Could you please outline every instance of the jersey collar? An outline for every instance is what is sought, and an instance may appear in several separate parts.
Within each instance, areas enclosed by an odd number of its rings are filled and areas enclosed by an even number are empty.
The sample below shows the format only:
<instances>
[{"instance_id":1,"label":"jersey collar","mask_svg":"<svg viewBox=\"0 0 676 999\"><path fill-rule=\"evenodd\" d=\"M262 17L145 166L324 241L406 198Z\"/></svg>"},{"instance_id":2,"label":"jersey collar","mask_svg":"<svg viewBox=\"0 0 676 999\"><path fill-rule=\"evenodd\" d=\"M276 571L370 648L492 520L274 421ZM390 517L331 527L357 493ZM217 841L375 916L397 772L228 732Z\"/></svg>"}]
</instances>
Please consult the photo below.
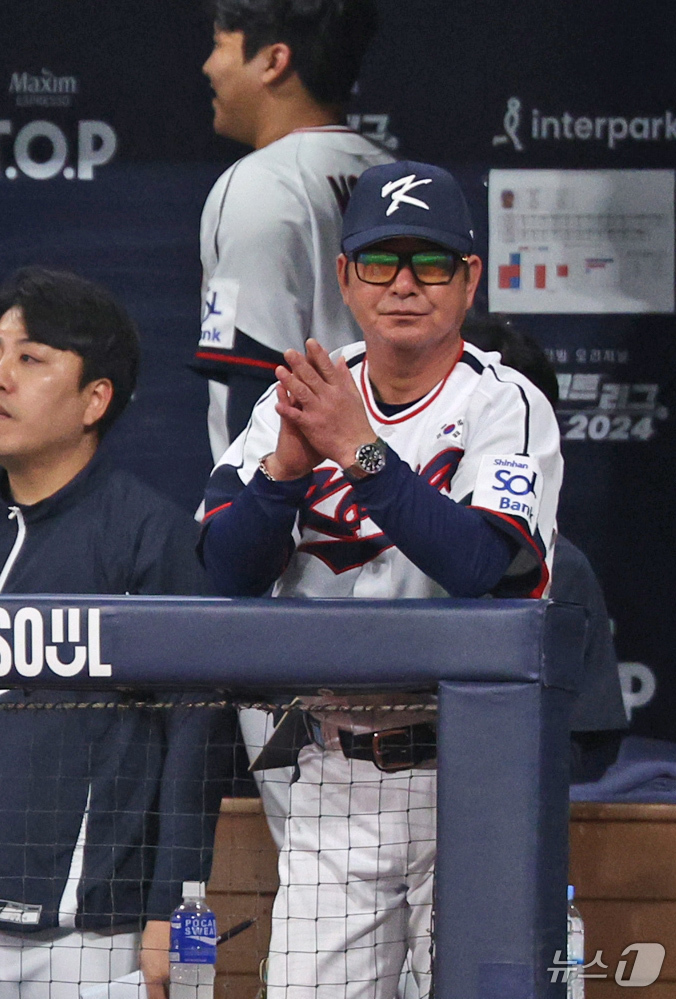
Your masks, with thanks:
<instances>
[{"instance_id":1,"label":"jersey collar","mask_svg":"<svg viewBox=\"0 0 676 999\"><path fill-rule=\"evenodd\" d=\"M368 357L364 358L360 375L362 392L369 414L378 422L385 425L394 425L402 423L416 416L429 406L442 392L450 376L454 370L464 351L464 341L461 341L459 352L454 362L442 380L430 390L430 392L416 403L412 403L410 409L393 417L386 417L379 409L375 400L371 383L368 374Z\"/></svg>"}]
</instances>

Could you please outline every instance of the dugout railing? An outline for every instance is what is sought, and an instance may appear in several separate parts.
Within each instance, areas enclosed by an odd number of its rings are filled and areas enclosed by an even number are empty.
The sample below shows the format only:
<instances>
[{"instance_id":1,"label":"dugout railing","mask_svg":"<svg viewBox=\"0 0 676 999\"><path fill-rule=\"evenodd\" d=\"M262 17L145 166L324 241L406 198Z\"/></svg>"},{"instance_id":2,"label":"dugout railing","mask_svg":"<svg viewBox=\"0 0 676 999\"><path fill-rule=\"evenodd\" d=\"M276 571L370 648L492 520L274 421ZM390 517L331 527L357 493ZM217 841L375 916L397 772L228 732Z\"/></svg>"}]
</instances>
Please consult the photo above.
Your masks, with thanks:
<instances>
[{"instance_id":1,"label":"dugout railing","mask_svg":"<svg viewBox=\"0 0 676 999\"><path fill-rule=\"evenodd\" d=\"M564 999L564 976L551 973L557 951L565 955L569 760L568 714L581 667L584 618L580 608L543 601L330 601L228 600L185 598L5 596L0 601L0 684L4 687L101 690L112 688L217 690L238 699L322 689L438 689L438 851L436 885L434 999Z\"/></svg>"}]
</instances>

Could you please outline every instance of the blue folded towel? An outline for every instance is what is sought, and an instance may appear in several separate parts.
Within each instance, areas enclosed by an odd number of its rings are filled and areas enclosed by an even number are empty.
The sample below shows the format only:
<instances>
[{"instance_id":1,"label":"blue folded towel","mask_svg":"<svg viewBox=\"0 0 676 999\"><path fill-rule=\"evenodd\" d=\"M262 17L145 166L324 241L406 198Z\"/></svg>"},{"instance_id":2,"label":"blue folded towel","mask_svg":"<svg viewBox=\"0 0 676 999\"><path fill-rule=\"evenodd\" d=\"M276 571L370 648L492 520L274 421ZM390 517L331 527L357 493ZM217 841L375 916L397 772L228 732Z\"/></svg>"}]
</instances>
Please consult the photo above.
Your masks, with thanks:
<instances>
[{"instance_id":1,"label":"blue folded towel","mask_svg":"<svg viewBox=\"0 0 676 999\"><path fill-rule=\"evenodd\" d=\"M629 735L623 739L616 761L598 781L571 785L570 796L572 801L621 802L650 803L676 803L676 742L672 742Z\"/></svg>"}]
</instances>

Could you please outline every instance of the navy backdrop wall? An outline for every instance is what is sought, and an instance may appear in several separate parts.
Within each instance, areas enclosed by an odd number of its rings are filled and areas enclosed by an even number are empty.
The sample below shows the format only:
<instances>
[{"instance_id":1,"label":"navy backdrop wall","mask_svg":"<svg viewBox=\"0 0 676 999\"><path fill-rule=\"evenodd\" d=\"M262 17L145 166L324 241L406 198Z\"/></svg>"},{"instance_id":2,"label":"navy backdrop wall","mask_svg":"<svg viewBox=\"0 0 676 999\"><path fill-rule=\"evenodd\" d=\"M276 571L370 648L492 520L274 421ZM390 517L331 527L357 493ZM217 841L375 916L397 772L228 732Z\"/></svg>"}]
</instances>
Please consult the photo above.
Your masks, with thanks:
<instances>
[{"instance_id":1,"label":"navy backdrop wall","mask_svg":"<svg viewBox=\"0 0 676 999\"><path fill-rule=\"evenodd\" d=\"M207 192L220 171L244 150L212 135L209 87L199 70L210 49L211 27L196 0L78 0L4 0L0 14L0 275L31 261L72 269L105 283L121 297L139 324L143 343L143 371L136 400L108 443L120 461L191 509L197 505L210 464L205 428L206 386L186 368L199 329L199 214ZM676 7L657 2L520 0L479 4L465 0L381 0L382 28L362 74L350 121L408 155L446 165L457 173L469 195L483 256L487 254L487 179L490 168L673 168L676 164L676 69L671 50L676 31ZM674 428L676 352L673 315L518 315L515 323L535 335L575 390L565 399L561 419L567 468L560 513L561 528L587 552L605 585L635 731L676 739L675 637L670 613L674 602ZM564 118L617 118L617 136L583 137L564 125ZM532 129L536 111L560 120L558 135ZM601 409L604 389L625 400L613 410ZM647 118L664 121L658 129L633 124Z\"/></svg>"}]
</instances>

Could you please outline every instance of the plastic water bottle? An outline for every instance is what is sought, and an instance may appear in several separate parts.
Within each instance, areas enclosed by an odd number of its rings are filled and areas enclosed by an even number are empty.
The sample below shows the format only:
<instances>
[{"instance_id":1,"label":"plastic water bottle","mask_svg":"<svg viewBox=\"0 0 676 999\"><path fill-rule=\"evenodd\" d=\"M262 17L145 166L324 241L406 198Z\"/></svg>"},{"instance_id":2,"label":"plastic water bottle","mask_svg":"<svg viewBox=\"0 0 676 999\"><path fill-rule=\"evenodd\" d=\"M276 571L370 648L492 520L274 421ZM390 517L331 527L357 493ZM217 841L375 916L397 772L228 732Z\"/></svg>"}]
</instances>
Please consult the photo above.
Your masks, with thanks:
<instances>
[{"instance_id":1,"label":"plastic water bottle","mask_svg":"<svg viewBox=\"0 0 676 999\"><path fill-rule=\"evenodd\" d=\"M567 979L567 999L585 999L585 983L582 970L585 962L584 953L584 924L580 913L574 903L575 890L573 886L569 884L567 892L568 905L567 910L567 959L570 970Z\"/></svg>"},{"instance_id":2,"label":"plastic water bottle","mask_svg":"<svg viewBox=\"0 0 676 999\"><path fill-rule=\"evenodd\" d=\"M201 882L183 882L183 901L172 913L170 927L170 999L213 999L217 942L217 936L215 916L205 902L205 884Z\"/></svg>"}]
</instances>

